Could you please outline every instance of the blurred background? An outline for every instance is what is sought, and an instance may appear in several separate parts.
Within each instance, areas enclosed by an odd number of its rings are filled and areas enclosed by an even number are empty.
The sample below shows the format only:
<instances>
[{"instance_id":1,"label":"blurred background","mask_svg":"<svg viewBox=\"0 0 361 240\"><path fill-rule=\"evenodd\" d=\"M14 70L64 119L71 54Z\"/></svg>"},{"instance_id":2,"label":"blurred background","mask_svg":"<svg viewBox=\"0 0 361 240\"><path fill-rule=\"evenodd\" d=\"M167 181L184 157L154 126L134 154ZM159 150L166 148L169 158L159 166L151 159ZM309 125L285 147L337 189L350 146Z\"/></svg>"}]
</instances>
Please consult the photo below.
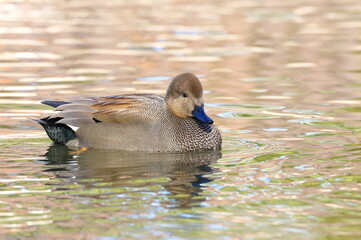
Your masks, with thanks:
<instances>
[{"instance_id":1,"label":"blurred background","mask_svg":"<svg viewBox=\"0 0 361 240\"><path fill-rule=\"evenodd\" d=\"M361 116L361 2L357 0L292 0L288 1L244 0L158 0L105 0L0 0L0 158L2 162L0 180L0 226L4 239L42 238L47 239L291 239L356 239L360 236L361 214L360 120ZM130 93L154 93L163 95L172 77L182 72L192 72L202 80L207 113L221 130L224 140L222 153L184 154L143 154L96 151L74 156L65 147L52 147L43 130L27 119L45 117L52 109L39 103L43 100L64 100L79 96L103 96Z\"/></svg>"}]
</instances>

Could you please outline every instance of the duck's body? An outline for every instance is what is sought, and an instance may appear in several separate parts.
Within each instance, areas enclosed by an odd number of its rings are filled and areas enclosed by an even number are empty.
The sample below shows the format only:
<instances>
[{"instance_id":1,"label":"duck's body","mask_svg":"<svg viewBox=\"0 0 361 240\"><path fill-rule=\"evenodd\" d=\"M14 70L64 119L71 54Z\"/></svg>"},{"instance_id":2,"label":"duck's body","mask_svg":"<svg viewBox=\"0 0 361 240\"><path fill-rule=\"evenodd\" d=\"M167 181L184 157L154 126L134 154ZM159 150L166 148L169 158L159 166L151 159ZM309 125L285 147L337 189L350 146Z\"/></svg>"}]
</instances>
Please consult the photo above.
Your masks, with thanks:
<instances>
[{"instance_id":1,"label":"duck's body","mask_svg":"<svg viewBox=\"0 0 361 240\"><path fill-rule=\"evenodd\" d=\"M220 150L222 141L219 130L213 125L213 121L203 111L202 87L198 79L192 74L182 74L173 79L170 85L165 98L154 94L132 94L95 98L79 98L68 102L48 101L42 103L53 106L57 112L49 117L38 120L49 136L54 142L79 147L87 147L101 149L118 149L136 151L153 151L162 152Z\"/></svg>"}]
</instances>

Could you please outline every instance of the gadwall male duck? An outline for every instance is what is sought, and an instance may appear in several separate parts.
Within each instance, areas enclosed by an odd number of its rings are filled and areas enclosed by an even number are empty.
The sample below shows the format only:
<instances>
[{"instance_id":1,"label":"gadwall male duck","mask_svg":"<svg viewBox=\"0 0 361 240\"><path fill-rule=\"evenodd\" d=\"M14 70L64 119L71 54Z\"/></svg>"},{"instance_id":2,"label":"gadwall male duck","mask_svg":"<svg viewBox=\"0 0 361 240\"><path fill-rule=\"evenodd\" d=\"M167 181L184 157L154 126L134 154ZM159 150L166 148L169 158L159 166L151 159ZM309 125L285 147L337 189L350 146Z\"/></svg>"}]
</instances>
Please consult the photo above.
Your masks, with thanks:
<instances>
[{"instance_id":1,"label":"gadwall male duck","mask_svg":"<svg viewBox=\"0 0 361 240\"><path fill-rule=\"evenodd\" d=\"M213 124L213 120L204 113L203 89L199 79L191 73L185 73L177 76L172 80L164 97L153 94L128 94L116 96L85 98L78 98L68 101L43 101L42 103L54 107L55 113L43 119L35 119L38 123L42 125L50 139L55 143L62 144L69 146L102 149L118 149L134 151L173 152L220 150L222 142L220 131Z\"/></svg>"}]
</instances>

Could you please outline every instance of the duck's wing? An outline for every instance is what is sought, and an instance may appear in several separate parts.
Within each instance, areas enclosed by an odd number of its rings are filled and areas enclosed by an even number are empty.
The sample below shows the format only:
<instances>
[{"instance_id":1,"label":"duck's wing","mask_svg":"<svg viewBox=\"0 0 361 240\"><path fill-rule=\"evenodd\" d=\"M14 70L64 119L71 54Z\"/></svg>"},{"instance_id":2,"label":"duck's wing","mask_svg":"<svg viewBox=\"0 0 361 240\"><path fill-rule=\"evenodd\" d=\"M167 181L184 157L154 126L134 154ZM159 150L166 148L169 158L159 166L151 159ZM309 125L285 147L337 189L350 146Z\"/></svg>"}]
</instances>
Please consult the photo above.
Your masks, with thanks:
<instances>
[{"instance_id":1,"label":"duck's wing","mask_svg":"<svg viewBox=\"0 0 361 240\"><path fill-rule=\"evenodd\" d=\"M150 122L158 120L164 108L163 108L165 103L163 97L153 94L127 94L129 95L111 96L107 97L103 97L99 99L99 103L90 106L97 111L93 112L94 118L100 121L121 123L146 121Z\"/></svg>"},{"instance_id":2,"label":"duck's wing","mask_svg":"<svg viewBox=\"0 0 361 240\"><path fill-rule=\"evenodd\" d=\"M84 124L100 122L126 123L139 122L152 122L158 120L164 110L164 98L154 94L125 94L127 95L112 96L96 98L77 98L56 107L55 109L56 113L49 118L63 118L57 122L77 127L79 127Z\"/></svg>"}]
</instances>

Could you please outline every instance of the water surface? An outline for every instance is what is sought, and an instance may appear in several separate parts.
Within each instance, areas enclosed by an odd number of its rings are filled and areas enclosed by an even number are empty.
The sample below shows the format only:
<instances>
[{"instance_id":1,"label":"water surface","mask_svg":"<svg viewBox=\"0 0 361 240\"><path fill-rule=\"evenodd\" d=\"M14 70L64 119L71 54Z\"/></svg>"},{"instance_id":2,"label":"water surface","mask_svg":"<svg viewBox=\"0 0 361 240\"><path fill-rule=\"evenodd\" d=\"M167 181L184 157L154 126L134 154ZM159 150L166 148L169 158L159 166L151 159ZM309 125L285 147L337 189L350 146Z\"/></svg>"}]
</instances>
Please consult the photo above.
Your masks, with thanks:
<instances>
[{"instance_id":1,"label":"water surface","mask_svg":"<svg viewBox=\"0 0 361 240\"><path fill-rule=\"evenodd\" d=\"M361 235L361 148L359 144L361 137L361 74L361 4L357 0L319 1L294 0L290 1L184 1L112 1L90 0L86 1L2 0L0 4L0 172L0 234L3 239L291 239L359 239ZM64 100L78 96L101 96L129 93L155 93L163 95L171 77L183 72L193 72L201 79L205 92L206 109L222 132L224 142L222 152L204 153L138 153L90 150L78 155L65 147L52 145L42 130L28 119L46 116L52 109L39 103L43 100Z\"/></svg>"}]
</instances>

